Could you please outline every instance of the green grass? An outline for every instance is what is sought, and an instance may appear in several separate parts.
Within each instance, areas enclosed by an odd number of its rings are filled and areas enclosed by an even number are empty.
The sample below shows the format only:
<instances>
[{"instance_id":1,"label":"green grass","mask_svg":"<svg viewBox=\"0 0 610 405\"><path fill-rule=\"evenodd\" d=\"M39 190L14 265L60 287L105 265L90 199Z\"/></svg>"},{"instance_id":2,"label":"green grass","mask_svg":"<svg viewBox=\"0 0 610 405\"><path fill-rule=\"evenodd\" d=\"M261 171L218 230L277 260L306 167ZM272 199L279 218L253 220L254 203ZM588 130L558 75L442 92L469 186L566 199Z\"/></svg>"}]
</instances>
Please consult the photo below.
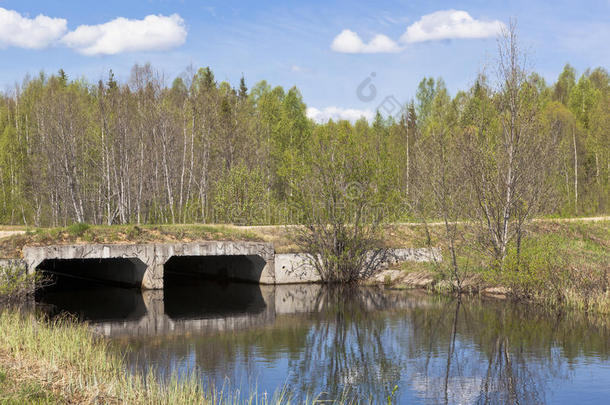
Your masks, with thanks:
<instances>
[{"instance_id":1,"label":"green grass","mask_svg":"<svg viewBox=\"0 0 610 405\"><path fill-rule=\"evenodd\" d=\"M73 236L78 237L82 236L90 227L90 225L85 223L75 223L67 227L67 232Z\"/></svg>"}]
</instances>

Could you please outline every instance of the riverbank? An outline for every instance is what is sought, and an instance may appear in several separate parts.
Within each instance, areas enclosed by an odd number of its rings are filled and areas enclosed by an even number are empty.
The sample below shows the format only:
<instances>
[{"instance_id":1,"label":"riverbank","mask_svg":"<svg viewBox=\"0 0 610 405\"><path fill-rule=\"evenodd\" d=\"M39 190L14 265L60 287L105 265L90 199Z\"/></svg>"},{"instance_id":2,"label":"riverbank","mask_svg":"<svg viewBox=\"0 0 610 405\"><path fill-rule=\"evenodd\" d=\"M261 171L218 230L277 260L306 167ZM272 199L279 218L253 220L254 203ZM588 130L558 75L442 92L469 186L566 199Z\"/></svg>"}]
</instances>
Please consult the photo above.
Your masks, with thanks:
<instances>
[{"instance_id":1,"label":"riverbank","mask_svg":"<svg viewBox=\"0 0 610 405\"><path fill-rule=\"evenodd\" d=\"M467 229L468 223L460 223L462 237L457 242L460 288L465 292L539 303L550 306L565 306L588 312L610 313L610 217L588 218L538 219L529 224L518 263L510 258L501 272L489 265L489 256L476 248L476 235ZM29 230L0 240L0 257L20 258L23 246L76 243L113 243L186 242L202 240L234 240L271 242L278 253L299 251L290 238L290 227L282 226L186 225L156 225L92 226L76 224L66 228L45 228ZM450 262L442 224L432 222L426 226L418 223L386 225L383 243L389 247L440 247L444 257L440 263L404 262L399 266L378 275L370 282L390 285L394 288L422 288L439 292L454 292L458 284L455 275L448 266ZM21 231L12 226L11 231Z\"/></svg>"},{"instance_id":2,"label":"riverbank","mask_svg":"<svg viewBox=\"0 0 610 405\"><path fill-rule=\"evenodd\" d=\"M0 402L5 403L162 403L196 402L202 397L201 388L189 383L173 384L165 390L151 381L146 381L138 377L129 377L125 370L121 357L111 352L106 342L97 338L90 332L85 324L77 324L66 319L53 321L40 321L31 315L23 315L13 310L4 310L0 315Z\"/></svg>"},{"instance_id":3,"label":"riverbank","mask_svg":"<svg viewBox=\"0 0 610 405\"><path fill-rule=\"evenodd\" d=\"M443 293L453 293L458 287L458 280L462 291L506 299L531 302L555 308L562 307L603 314L610 314L610 220L602 218L595 221L561 220L539 220L530 225L517 263L510 255L503 270L495 269L487 264L490 258L470 243L474 236L466 231L457 246L459 270L457 277L450 267L449 249L443 245L442 229L430 227L431 243L442 248L443 261L435 263L406 262L379 274L372 282L387 284L391 288L403 289L420 288Z\"/></svg>"}]
</instances>

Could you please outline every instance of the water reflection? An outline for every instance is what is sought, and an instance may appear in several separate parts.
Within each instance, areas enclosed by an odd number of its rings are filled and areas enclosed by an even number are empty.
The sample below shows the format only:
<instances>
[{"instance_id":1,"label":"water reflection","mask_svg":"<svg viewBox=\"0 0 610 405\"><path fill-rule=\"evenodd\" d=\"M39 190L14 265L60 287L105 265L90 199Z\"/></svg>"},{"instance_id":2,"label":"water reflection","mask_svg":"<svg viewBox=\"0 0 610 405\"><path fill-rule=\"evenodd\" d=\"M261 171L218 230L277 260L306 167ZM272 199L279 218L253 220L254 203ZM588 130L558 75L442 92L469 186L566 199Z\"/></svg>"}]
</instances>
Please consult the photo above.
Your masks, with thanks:
<instances>
[{"instance_id":1,"label":"water reflection","mask_svg":"<svg viewBox=\"0 0 610 405\"><path fill-rule=\"evenodd\" d=\"M480 306L456 300L439 305L440 310L412 316L413 324L420 328L419 333L413 334L411 342L429 345L424 351L419 347L412 347L414 376L411 385L420 393L421 397L433 403L471 403L484 404L531 403L544 403L548 381L559 381L567 379L567 375L561 367L556 367L558 351L540 349L535 335L533 340L514 339L505 333L504 326L493 312L484 311L480 313ZM525 328L529 328L533 324L526 324Z\"/></svg>"},{"instance_id":2,"label":"water reflection","mask_svg":"<svg viewBox=\"0 0 610 405\"><path fill-rule=\"evenodd\" d=\"M206 380L222 386L229 380L234 387L271 392L286 384L297 400L307 394L325 392L324 397L335 398L348 388L353 397L365 401L383 401L395 385L399 387L395 397L399 403L492 404L519 403L572 403L569 398L601 403L610 396L610 333L604 319L591 320L584 315L560 316L543 313L534 307L474 299L457 300L411 292L385 291L379 288L323 288L319 285L271 286L205 282L185 285L162 292L139 293L128 290L104 289L80 295L68 291L62 300L57 293L38 298L39 303L54 311L69 310L90 321L93 329L107 336L129 351L127 358L132 371L143 371L153 364L163 375L196 373ZM591 376L595 382L585 384L583 376ZM96 304L96 298L107 305Z\"/></svg>"},{"instance_id":3,"label":"water reflection","mask_svg":"<svg viewBox=\"0 0 610 405\"><path fill-rule=\"evenodd\" d=\"M108 286L101 286L94 283L69 283L63 281L59 284L47 288L37 296L37 306L52 317L66 312L75 315L80 319L95 322L111 321L117 319L129 321L136 321L146 316L148 311L142 294L139 290Z\"/></svg>"}]
</instances>

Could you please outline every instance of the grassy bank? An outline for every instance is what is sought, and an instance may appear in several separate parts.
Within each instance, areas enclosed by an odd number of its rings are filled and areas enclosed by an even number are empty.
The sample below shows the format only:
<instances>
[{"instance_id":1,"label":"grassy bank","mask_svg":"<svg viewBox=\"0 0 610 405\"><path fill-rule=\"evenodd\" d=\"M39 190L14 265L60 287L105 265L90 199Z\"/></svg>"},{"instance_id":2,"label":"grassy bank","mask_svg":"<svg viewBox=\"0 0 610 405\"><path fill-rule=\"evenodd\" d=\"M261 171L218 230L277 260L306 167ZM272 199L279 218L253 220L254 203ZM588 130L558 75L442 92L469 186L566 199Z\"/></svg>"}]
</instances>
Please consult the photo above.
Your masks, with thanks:
<instances>
[{"instance_id":1,"label":"grassy bank","mask_svg":"<svg viewBox=\"0 0 610 405\"><path fill-rule=\"evenodd\" d=\"M300 248L296 246L291 236L292 225L282 225L247 226L204 224L144 225L100 225L74 224L67 227L43 228L30 228L0 225L0 232L8 232L6 236L0 235L0 257L11 258L20 258L23 246L28 245L72 244L77 243L136 243L159 242L187 242L203 240L224 240L263 241L273 243L278 253L299 252ZM422 247L443 245L442 236L443 224L439 222L428 222L428 231L422 223L386 224L383 234L383 243L389 247ZM539 219L534 224L561 224L568 223L581 224L586 228L604 226L608 227L610 222L609 217L600 218L581 218ZM20 231L24 233L18 234L8 234Z\"/></svg>"},{"instance_id":2,"label":"grassy bank","mask_svg":"<svg viewBox=\"0 0 610 405\"><path fill-rule=\"evenodd\" d=\"M104 341L93 336L85 325L79 325L66 320L47 322L40 322L32 316L25 316L13 311L6 311L0 313L0 402L15 403L169 403L189 402L193 403L202 398L201 388L193 384L172 384L164 390L152 381L145 381L140 378L131 378L126 375L121 358L113 353Z\"/></svg>"},{"instance_id":3,"label":"grassy bank","mask_svg":"<svg viewBox=\"0 0 610 405\"><path fill-rule=\"evenodd\" d=\"M275 394L242 393L238 390L222 390L208 389L195 379L176 380L172 379L166 384L159 383L153 370L145 377L128 375L122 356L103 339L94 335L86 325L67 320L42 321L31 315L25 315L13 310L6 309L0 313L0 404L42 403L47 404L262 404L290 404L291 400L285 391L280 390ZM349 403L347 399L323 402L332 404ZM314 397L309 403L317 402Z\"/></svg>"},{"instance_id":4,"label":"grassy bank","mask_svg":"<svg viewBox=\"0 0 610 405\"><path fill-rule=\"evenodd\" d=\"M456 249L459 268L458 276L463 290L475 292L486 292L492 295L504 295L513 299L534 302L553 307L565 307L599 313L610 313L610 221L563 221L545 220L533 222L529 227L519 255L511 248L502 268L490 264L489 255L479 249L474 241L476 236L465 227ZM442 227L430 227L430 244L441 247L443 252L443 263L403 263L400 268L401 272L391 273L389 282L399 287L423 287L441 292L454 291L457 283L455 275L450 267L449 251L443 238Z\"/></svg>"},{"instance_id":5,"label":"grassy bank","mask_svg":"<svg viewBox=\"0 0 610 405\"><path fill-rule=\"evenodd\" d=\"M24 246L29 245L33 246L57 244L109 243L188 242L206 240L222 240L261 241L273 243L277 252L283 253L300 251L291 237L291 230L294 226L250 226L187 224L165 225L115 225L109 226L81 224L75 224L68 227L44 228L19 228L11 227L11 231L25 231L20 234L15 234L0 238L0 257L11 258L19 258ZM397 247L423 243L425 233L421 225L389 225L385 243Z\"/></svg>"}]
</instances>

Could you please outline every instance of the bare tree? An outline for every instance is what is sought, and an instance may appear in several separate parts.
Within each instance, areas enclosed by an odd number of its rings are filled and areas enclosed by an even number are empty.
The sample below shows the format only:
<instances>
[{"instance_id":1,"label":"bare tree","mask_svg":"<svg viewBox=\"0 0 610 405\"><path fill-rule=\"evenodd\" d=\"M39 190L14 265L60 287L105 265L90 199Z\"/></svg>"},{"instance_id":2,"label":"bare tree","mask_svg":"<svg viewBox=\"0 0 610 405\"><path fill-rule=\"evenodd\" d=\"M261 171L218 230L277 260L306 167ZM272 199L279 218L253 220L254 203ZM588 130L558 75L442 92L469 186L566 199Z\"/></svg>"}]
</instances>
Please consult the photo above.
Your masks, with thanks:
<instances>
[{"instance_id":1,"label":"bare tree","mask_svg":"<svg viewBox=\"0 0 610 405\"><path fill-rule=\"evenodd\" d=\"M511 23L498 41L498 89L486 106L496 108L499 119L497 124L485 122L487 111L482 107L478 112L477 125L466 130L464 147L466 159L465 168L475 201L473 214L481 229L484 243L490 250L497 263L502 266L510 243L515 241L519 250L524 225L541 209L548 194L548 173L556 141L543 136L538 119L538 95L535 85L529 81L525 55L519 47L515 22Z\"/></svg>"},{"instance_id":2,"label":"bare tree","mask_svg":"<svg viewBox=\"0 0 610 405\"><path fill-rule=\"evenodd\" d=\"M459 292L462 288L462 282L465 274L458 264L458 246L463 236L462 230L457 222L463 217L464 209L464 191L461 168L461 151L459 147L458 138L459 133L457 123L458 113L445 89L441 87L436 93L431 103L427 123L416 144L416 151L415 192L411 200L427 201L427 204L415 204L419 216L423 218L427 215L440 219L443 224L443 231L444 247L448 250L450 257L448 265L450 277L453 281L454 288ZM438 266L445 266L445 263L437 263Z\"/></svg>"}]
</instances>

